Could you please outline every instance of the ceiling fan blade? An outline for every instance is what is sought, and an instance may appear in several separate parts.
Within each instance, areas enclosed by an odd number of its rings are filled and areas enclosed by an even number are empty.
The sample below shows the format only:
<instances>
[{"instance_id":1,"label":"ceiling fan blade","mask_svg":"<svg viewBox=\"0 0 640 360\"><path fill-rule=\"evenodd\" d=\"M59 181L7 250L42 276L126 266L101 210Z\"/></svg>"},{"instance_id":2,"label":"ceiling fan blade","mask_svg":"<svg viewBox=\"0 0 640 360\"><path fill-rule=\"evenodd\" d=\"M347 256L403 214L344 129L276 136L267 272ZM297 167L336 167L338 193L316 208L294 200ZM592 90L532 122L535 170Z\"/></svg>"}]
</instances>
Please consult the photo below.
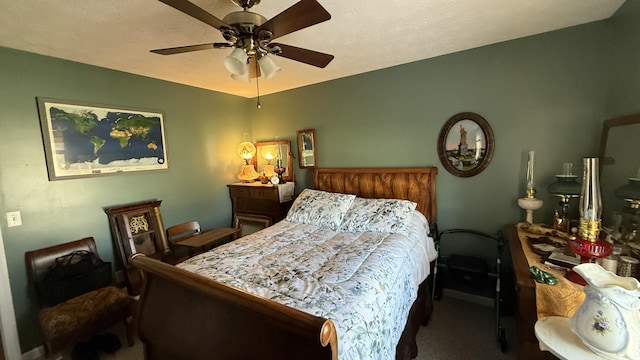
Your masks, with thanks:
<instances>
[{"instance_id":1,"label":"ceiling fan blade","mask_svg":"<svg viewBox=\"0 0 640 360\"><path fill-rule=\"evenodd\" d=\"M269 20L260 26L260 29L266 29L272 32L274 39L299 30L328 20L332 17L326 9L315 0L302 0L295 4Z\"/></svg>"},{"instance_id":2,"label":"ceiling fan blade","mask_svg":"<svg viewBox=\"0 0 640 360\"><path fill-rule=\"evenodd\" d=\"M281 48L282 52L280 53L276 53L276 55L308 64L314 66L322 68L326 67L335 57L332 55L323 53L315 51L288 45L276 43L271 43L270 46L277 46Z\"/></svg>"},{"instance_id":3,"label":"ceiling fan blade","mask_svg":"<svg viewBox=\"0 0 640 360\"><path fill-rule=\"evenodd\" d=\"M230 27L225 23L219 19L203 9L190 2L186 0L158 0L178 10L203 22L219 30L223 27Z\"/></svg>"},{"instance_id":4,"label":"ceiling fan blade","mask_svg":"<svg viewBox=\"0 0 640 360\"><path fill-rule=\"evenodd\" d=\"M165 55L169 55L189 52L196 51L213 49L218 47L211 43L194 45L185 46L168 48L151 50L151 52L158 54Z\"/></svg>"}]
</instances>

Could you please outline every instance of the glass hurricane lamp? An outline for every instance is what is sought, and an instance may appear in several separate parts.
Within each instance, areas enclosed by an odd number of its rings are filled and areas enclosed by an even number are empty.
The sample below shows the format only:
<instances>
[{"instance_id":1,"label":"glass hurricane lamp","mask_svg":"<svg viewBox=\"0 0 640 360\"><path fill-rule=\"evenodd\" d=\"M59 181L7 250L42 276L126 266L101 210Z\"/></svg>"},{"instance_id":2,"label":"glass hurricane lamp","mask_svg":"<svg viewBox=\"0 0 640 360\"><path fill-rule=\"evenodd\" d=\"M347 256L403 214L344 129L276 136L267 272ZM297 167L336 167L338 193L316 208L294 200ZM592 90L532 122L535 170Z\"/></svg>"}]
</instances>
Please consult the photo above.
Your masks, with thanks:
<instances>
[{"instance_id":1,"label":"glass hurricane lamp","mask_svg":"<svg viewBox=\"0 0 640 360\"><path fill-rule=\"evenodd\" d=\"M535 198L536 190L535 178L534 174L535 168L535 151L529 151L528 156L526 179L525 197L517 200L518 206L526 211L526 216L525 221L529 223L533 224L533 211L541 208L543 204L542 200Z\"/></svg>"},{"instance_id":2,"label":"glass hurricane lamp","mask_svg":"<svg viewBox=\"0 0 640 360\"><path fill-rule=\"evenodd\" d=\"M259 174L255 170L253 164L249 164L249 160L250 160L255 156L256 152L256 148L254 144L248 141L243 141L238 145L237 152L238 156L245 160L245 164L242 167L240 173L236 176L244 182L251 182L258 178Z\"/></svg>"},{"instance_id":3,"label":"glass hurricane lamp","mask_svg":"<svg viewBox=\"0 0 640 360\"><path fill-rule=\"evenodd\" d=\"M269 178L275 175L276 175L276 173L274 169L274 165L271 164L271 161L277 156L272 152L270 147L262 147L264 148L261 155L265 159L266 163L266 164L263 165L263 174L267 177Z\"/></svg>"},{"instance_id":4,"label":"glass hurricane lamp","mask_svg":"<svg viewBox=\"0 0 640 360\"><path fill-rule=\"evenodd\" d=\"M598 158L583 158L583 180L581 190L579 205L580 218L578 232L577 236L571 236L567 242L571 250L580 257L582 263L593 263L599 258L605 257L611 254L613 248L612 244L600 238L602 204L599 179L599 171ZM577 273L573 271L568 271L566 277L573 282L583 285L587 284L585 280Z\"/></svg>"},{"instance_id":5,"label":"glass hurricane lamp","mask_svg":"<svg viewBox=\"0 0 640 360\"><path fill-rule=\"evenodd\" d=\"M572 171L573 163L563 163L563 173L556 176L556 181L550 184L547 189L551 195L561 198L559 204L561 208L561 212L555 216L554 223L554 228L568 233L570 232L568 211L570 198L580 198L581 186L576 180L578 175L574 175Z\"/></svg>"}]
</instances>

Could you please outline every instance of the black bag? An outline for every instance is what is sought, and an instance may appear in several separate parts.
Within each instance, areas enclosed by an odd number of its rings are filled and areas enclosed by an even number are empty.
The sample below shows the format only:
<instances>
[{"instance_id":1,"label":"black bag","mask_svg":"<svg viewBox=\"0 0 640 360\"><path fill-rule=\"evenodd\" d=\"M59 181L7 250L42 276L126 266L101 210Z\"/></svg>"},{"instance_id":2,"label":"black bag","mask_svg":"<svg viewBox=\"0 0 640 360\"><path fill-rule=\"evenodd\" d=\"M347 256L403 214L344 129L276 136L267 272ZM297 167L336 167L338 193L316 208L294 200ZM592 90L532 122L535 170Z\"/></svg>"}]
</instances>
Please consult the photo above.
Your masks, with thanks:
<instances>
[{"instance_id":1,"label":"black bag","mask_svg":"<svg viewBox=\"0 0 640 360\"><path fill-rule=\"evenodd\" d=\"M43 278L40 291L40 297L44 306L51 306L87 292L110 285L112 281L111 263L102 261L95 253L85 250L78 250L63 256L56 258L56 263L50 267L49 273Z\"/></svg>"}]
</instances>

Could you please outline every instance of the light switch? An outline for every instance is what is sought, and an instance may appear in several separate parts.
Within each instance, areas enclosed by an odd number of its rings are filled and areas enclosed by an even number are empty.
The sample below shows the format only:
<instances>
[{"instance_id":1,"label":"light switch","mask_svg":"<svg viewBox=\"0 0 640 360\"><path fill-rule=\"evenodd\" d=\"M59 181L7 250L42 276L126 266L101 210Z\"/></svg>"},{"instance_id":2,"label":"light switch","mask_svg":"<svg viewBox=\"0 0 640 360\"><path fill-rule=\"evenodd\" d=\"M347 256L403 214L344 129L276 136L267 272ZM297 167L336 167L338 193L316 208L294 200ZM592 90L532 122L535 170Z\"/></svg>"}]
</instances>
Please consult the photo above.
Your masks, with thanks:
<instances>
[{"instance_id":1,"label":"light switch","mask_svg":"<svg viewBox=\"0 0 640 360\"><path fill-rule=\"evenodd\" d=\"M21 216L20 212L19 211L15 211L13 212L8 212L6 213L7 219L7 226L9 227L13 227L22 225Z\"/></svg>"}]
</instances>

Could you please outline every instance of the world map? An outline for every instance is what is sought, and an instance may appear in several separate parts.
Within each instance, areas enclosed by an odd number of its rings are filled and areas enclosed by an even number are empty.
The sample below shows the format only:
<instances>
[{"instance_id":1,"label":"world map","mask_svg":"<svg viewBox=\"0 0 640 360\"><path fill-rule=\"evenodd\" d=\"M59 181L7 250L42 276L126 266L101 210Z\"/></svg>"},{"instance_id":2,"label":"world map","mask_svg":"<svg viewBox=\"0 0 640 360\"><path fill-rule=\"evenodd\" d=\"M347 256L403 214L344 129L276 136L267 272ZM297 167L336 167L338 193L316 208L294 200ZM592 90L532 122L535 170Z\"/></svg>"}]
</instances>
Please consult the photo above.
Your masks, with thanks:
<instances>
[{"instance_id":1,"label":"world map","mask_svg":"<svg viewBox=\"0 0 640 360\"><path fill-rule=\"evenodd\" d=\"M90 108L57 104L47 108L50 130L51 142L55 150L54 159L56 170L64 175L77 175L85 173L95 174L111 172L166 168L166 159L161 118L153 113L102 110L101 108Z\"/></svg>"}]
</instances>

